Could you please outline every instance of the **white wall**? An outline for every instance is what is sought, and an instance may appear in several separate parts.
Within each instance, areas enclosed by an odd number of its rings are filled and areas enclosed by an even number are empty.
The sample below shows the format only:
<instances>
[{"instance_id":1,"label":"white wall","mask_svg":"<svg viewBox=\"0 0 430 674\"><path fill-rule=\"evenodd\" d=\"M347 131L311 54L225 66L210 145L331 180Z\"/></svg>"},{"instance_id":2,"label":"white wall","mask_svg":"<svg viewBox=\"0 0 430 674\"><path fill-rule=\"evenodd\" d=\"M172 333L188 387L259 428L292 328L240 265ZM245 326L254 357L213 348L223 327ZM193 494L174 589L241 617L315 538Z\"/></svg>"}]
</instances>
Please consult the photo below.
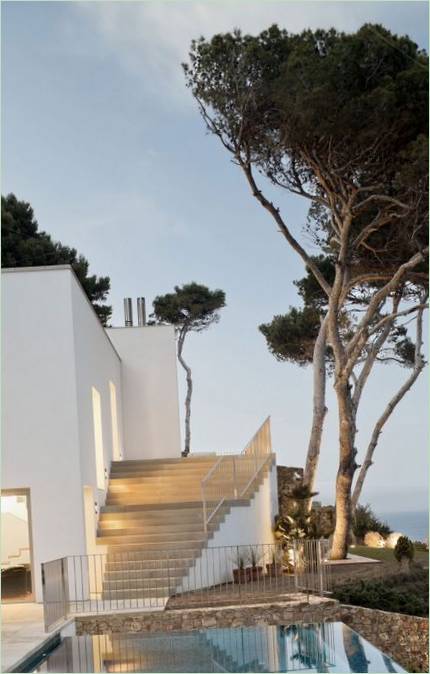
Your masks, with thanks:
<instances>
[{"instance_id":1,"label":"white wall","mask_svg":"<svg viewBox=\"0 0 430 674\"><path fill-rule=\"evenodd\" d=\"M2 272L2 360L3 366L2 489L30 488L31 520L36 598L41 601L41 587L40 566L41 562L65 555L84 553L82 500L80 496L80 464L71 297L71 271L53 268L49 271L32 271Z\"/></svg>"},{"instance_id":2,"label":"white wall","mask_svg":"<svg viewBox=\"0 0 430 674\"><path fill-rule=\"evenodd\" d=\"M73 278L71 285L72 307L72 316L76 370L76 388L82 485L94 485L94 501L103 506L105 499L105 490L97 489L92 398L92 386L100 393L104 463L105 471L108 477L113 456L112 418L110 403L110 381L115 385L117 396L117 409L120 445L123 454L122 414L121 395L121 362L119 357L78 282Z\"/></svg>"},{"instance_id":3,"label":"white wall","mask_svg":"<svg viewBox=\"0 0 430 674\"><path fill-rule=\"evenodd\" d=\"M261 560L262 565L270 563L272 550L268 545L265 549L264 545L275 543L273 532L274 518L278 511L274 498L277 494L276 463L274 462L248 505L233 505L214 535L208 542L208 547L203 549L201 557L195 563L181 583L184 590L198 588L225 582L232 577L232 571L236 566L236 550L229 546L237 546L260 545L261 547L257 552L266 558ZM211 548L222 548L216 553L211 552Z\"/></svg>"},{"instance_id":4,"label":"white wall","mask_svg":"<svg viewBox=\"0 0 430 674\"><path fill-rule=\"evenodd\" d=\"M110 328L106 331L121 358L122 367L124 446L127 459L142 459L179 457L181 452L175 334L172 326L149 326L145 327Z\"/></svg>"},{"instance_id":5,"label":"white wall","mask_svg":"<svg viewBox=\"0 0 430 674\"><path fill-rule=\"evenodd\" d=\"M92 386L96 387L101 397L104 463L108 472L112 456L112 435L109 382L113 381L117 390L120 441L122 445L121 372L120 360L70 267L31 268L2 271L2 354L3 370L2 489L30 488L30 495L35 585L37 601L42 599L40 563L66 555L86 554L87 550L84 511L84 485L92 489L94 501L103 504L105 492L97 488L92 407Z\"/></svg>"}]
</instances>

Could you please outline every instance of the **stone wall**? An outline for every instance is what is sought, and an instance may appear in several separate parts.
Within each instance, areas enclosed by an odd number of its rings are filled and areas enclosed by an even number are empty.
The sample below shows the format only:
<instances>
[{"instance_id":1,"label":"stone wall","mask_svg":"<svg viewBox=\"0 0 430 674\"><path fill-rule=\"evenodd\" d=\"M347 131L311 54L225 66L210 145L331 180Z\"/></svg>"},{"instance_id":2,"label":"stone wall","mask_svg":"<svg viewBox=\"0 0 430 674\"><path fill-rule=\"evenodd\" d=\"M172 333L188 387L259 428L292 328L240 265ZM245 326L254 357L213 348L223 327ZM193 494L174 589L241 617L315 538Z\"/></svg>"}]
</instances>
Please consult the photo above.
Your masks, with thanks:
<instances>
[{"instance_id":1,"label":"stone wall","mask_svg":"<svg viewBox=\"0 0 430 674\"><path fill-rule=\"evenodd\" d=\"M261 623L273 625L278 624L286 625L305 622L323 622L335 620L339 610L339 603L332 599L310 596L308 602L301 595L295 595L287 602L274 602L265 604L242 605L219 607L170 610L154 612L137 612L102 614L94 616L76 616L76 635L134 632L184 631L214 627L224 628L256 625Z\"/></svg>"},{"instance_id":2,"label":"stone wall","mask_svg":"<svg viewBox=\"0 0 430 674\"><path fill-rule=\"evenodd\" d=\"M335 507L330 505L325 506L321 506L312 510L311 515L311 521L314 522L321 537L329 537L333 534L335 526Z\"/></svg>"},{"instance_id":3,"label":"stone wall","mask_svg":"<svg viewBox=\"0 0 430 674\"><path fill-rule=\"evenodd\" d=\"M292 595L288 602L274 602L266 604L259 604L218 607L168 610L153 612L128 612L76 617L76 635L93 634L186 631L214 627L223 628L249 626L260 624L281 625L334 621L344 622L410 672L428 672L429 657L428 619L424 618L347 605L340 605L336 600L313 596L309 596L309 602L301 595Z\"/></svg>"},{"instance_id":4,"label":"stone wall","mask_svg":"<svg viewBox=\"0 0 430 674\"><path fill-rule=\"evenodd\" d=\"M340 605L337 619L343 621L397 662L405 669L410 672L429 672L429 620L425 618L347 605Z\"/></svg>"},{"instance_id":5,"label":"stone wall","mask_svg":"<svg viewBox=\"0 0 430 674\"><path fill-rule=\"evenodd\" d=\"M277 467L278 490L279 508L279 514L284 517L289 514L292 506L291 493L291 489L302 482L303 478L303 468L295 467L278 466Z\"/></svg>"},{"instance_id":6,"label":"stone wall","mask_svg":"<svg viewBox=\"0 0 430 674\"><path fill-rule=\"evenodd\" d=\"M293 487L301 483L303 479L303 468L297 467L293 467L277 466L278 489L279 507L279 514L284 517L292 512L296 508L297 502L291 496L291 491ZM335 525L335 506L320 506L312 509L311 516L311 520L316 526L320 536L328 538L333 532Z\"/></svg>"}]
</instances>

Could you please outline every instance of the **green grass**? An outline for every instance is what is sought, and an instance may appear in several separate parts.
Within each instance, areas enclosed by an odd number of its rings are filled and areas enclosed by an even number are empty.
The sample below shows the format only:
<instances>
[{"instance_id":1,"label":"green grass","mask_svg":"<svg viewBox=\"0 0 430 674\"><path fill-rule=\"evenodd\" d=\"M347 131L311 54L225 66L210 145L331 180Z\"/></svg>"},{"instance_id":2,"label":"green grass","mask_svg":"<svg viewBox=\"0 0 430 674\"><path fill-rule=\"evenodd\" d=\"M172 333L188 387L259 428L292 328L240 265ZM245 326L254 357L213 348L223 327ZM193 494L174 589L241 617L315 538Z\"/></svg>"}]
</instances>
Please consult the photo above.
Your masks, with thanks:
<instances>
[{"instance_id":1,"label":"green grass","mask_svg":"<svg viewBox=\"0 0 430 674\"><path fill-rule=\"evenodd\" d=\"M419 565L414 565L409 574L390 574L378 579L372 579L358 578L342 586L334 588L333 597L343 603L388 611L420 616L428 616L428 572Z\"/></svg>"},{"instance_id":2,"label":"green grass","mask_svg":"<svg viewBox=\"0 0 430 674\"><path fill-rule=\"evenodd\" d=\"M358 545L350 548L349 553L378 560L385 561L395 561L393 550L382 548L372 548L365 546ZM415 554L414 561L428 565L429 557L429 551L415 550Z\"/></svg>"}]
</instances>

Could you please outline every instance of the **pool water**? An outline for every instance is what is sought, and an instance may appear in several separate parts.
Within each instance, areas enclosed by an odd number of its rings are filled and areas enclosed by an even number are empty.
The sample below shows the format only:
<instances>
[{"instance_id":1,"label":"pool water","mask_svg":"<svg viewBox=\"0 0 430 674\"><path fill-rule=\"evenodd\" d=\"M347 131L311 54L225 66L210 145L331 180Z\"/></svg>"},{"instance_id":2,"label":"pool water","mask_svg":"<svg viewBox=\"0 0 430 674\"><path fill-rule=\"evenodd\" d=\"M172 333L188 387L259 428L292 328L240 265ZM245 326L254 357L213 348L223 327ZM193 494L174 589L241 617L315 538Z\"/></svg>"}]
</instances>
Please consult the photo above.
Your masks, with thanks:
<instances>
[{"instance_id":1,"label":"pool water","mask_svg":"<svg viewBox=\"0 0 430 674\"><path fill-rule=\"evenodd\" d=\"M142 634L115 634L94 636L66 637L57 648L35 667L25 670L38 672L193 672L372 672L380 674L384 672L406 672L401 667L354 631L341 622L288 626L287 627L263 625L223 629L215 628L185 632Z\"/></svg>"}]
</instances>

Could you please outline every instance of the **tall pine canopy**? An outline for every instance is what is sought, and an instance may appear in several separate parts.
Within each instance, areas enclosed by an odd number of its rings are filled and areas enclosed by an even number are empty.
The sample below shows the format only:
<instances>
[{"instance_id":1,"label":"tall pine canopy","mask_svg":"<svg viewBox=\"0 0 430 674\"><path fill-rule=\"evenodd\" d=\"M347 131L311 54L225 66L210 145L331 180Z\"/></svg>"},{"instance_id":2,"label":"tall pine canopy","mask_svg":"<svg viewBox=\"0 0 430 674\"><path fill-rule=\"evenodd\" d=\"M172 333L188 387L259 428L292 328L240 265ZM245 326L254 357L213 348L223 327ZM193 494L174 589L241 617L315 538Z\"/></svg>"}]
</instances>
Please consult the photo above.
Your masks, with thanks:
<instances>
[{"instance_id":1,"label":"tall pine canopy","mask_svg":"<svg viewBox=\"0 0 430 674\"><path fill-rule=\"evenodd\" d=\"M51 236L43 231L39 231L32 207L28 202L18 200L13 193L1 198L1 217L2 221L1 242L2 247L1 256L2 267L44 266L70 264L74 270L82 286L93 306L102 324L106 325L112 313L112 307L104 304L110 289L110 277L100 277L88 274L89 262L83 255L78 255L77 250L52 240Z\"/></svg>"}]
</instances>

